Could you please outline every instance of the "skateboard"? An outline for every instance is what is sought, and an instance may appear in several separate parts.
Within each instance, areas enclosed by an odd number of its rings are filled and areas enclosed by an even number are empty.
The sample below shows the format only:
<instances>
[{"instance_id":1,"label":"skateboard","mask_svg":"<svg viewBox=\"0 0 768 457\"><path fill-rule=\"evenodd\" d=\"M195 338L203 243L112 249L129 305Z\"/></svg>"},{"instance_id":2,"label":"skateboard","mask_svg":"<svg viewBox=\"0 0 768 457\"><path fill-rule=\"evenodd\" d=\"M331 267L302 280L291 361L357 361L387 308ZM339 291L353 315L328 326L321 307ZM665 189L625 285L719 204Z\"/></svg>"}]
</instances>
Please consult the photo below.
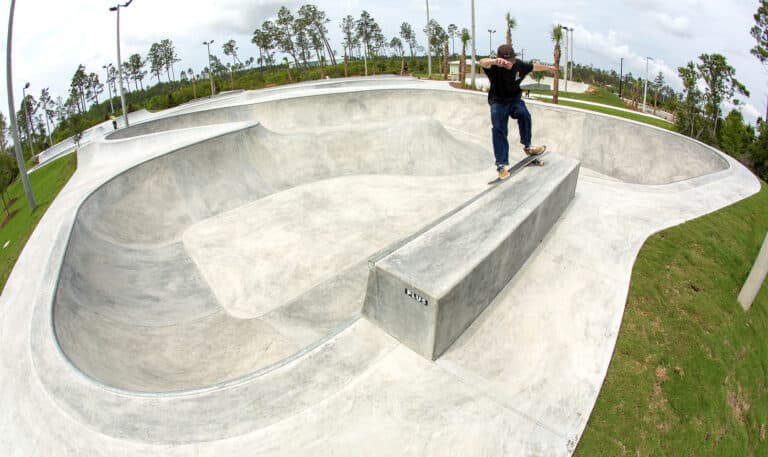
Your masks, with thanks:
<instances>
[{"instance_id":1,"label":"skateboard","mask_svg":"<svg viewBox=\"0 0 768 457\"><path fill-rule=\"evenodd\" d=\"M497 184L507 180L522 169L522 168L533 165L538 166L543 166L545 162L541 158L546 155L546 151L541 154L537 155L531 155L527 156L518 162L508 170L510 176L505 179L497 178L487 183L489 185Z\"/></svg>"}]
</instances>

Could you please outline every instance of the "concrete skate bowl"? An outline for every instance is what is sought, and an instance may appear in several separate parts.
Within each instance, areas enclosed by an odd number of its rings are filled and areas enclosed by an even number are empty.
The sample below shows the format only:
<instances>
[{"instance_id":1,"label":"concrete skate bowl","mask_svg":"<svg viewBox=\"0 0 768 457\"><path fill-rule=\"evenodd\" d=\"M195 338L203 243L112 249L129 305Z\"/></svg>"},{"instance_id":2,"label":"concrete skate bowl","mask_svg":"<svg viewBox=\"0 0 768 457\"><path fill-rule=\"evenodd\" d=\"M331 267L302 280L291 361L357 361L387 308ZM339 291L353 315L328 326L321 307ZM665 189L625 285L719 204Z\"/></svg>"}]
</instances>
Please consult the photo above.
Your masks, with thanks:
<instances>
[{"instance_id":1,"label":"concrete skate bowl","mask_svg":"<svg viewBox=\"0 0 768 457\"><path fill-rule=\"evenodd\" d=\"M488 110L482 94L436 90L394 89L309 96L212 110L159 119L125 129L124 139L214 123L251 120L252 126L179 149L129 169L98 188L79 208L61 269L53 307L54 330L58 344L69 361L92 380L118 390L143 393L173 393L224 385L270 371L324 343L359 317L366 286L369 257L420 230L486 189L487 178L493 173ZM728 165L710 148L666 132L589 113L531 104L537 141L548 143L550 150L582 160L583 166L616 180L640 184L664 184L715 173Z\"/></svg>"}]
</instances>

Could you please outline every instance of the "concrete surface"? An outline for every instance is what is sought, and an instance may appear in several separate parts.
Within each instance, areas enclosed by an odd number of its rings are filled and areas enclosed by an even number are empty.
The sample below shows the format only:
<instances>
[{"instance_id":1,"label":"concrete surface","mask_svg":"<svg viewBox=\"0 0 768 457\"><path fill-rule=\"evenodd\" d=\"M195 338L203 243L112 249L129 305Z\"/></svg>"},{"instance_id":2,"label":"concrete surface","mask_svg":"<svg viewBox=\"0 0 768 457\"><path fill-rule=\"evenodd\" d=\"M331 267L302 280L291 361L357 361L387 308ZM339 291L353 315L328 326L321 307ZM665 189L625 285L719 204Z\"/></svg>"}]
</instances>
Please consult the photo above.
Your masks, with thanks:
<instances>
[{"instance_id":1,"label":"concrete surface","mask_svg":"<svg viewBox=\"0 0 768 457\"><path fill-rule=\"evenodd\" d=\"M746 311L750 309L763 284L768 276L768 233L761 247L761 249L737 298L739 302Z\"/></svg>"},{"instance_id":2,"label":"concrete surface","mask_svg":"<svg viewBox=\"0 0 768 457\"><path fill-rule=\"evenodd\" d=\"M735 161L699 143L665 131L578 110L528 103L534 117L534 141L582 163L574 201L513 279L436 363L424 359L360 316L367 275L366 255L477 194L494 175L488 110L483 93L459 92L444 84L401 78L360 78L233 94L158 114L121 139L96 138L79 151L79 169L48 210L28 242L0 298L0 456L248 456L252 455L569 456L580 438L602 384L617 337L635 256L649 234L744 199L760 189L756 178ZM236 273L220 272L234 264Z\"/></svg>"},{"instance_id":3,"label":"concrete surface","mask_svg":"<svg viewBox=\"0 0 768 457\"><path fill-rule=\"evenodd\" d=\"M573 198L578 176L578 162L550 153L544 159L547 166L525 168L505 182L492 187L452 215L382 258L372 262L363 314L402 343L430 360L438 358L478 316L515 274L549 231Z\"/></svg>"}]
</instances>

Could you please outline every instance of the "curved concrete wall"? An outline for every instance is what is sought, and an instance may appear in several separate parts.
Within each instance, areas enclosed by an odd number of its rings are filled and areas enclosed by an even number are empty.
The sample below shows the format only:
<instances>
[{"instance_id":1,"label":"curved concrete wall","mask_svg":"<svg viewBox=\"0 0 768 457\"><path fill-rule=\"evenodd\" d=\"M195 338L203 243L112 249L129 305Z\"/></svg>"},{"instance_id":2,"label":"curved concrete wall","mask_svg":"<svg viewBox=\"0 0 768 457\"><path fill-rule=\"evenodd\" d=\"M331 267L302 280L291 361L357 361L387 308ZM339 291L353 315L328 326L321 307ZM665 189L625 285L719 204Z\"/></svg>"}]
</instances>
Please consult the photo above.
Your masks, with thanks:
<instances>
[{"instance_id":1,"label":"curved concrete wall","mask_svg":"<svg viewBox=\"0 0 768 457\"><path fill-rule=\"evenodd\" d=\"M268 128L284 132L294 129L299 131L321 128L351 126L379 121L383 124L398 120L425 116L447 127L476 136L490 149L490 120L484 94L405 89L351 92L331 95L317 95L207 110L163 118L132 126L112 134L111 139L125 138L181 128L226 122L245 121L259 122ZM547 144L551 151L580 160L583 166L628 183L659 185L676 182L716 172L728 168L727 162L709 147L683 136L649 126L604 115L538 103L528 103L534 122L534 143ZM517 131L514 120L510 120L510 140L512 151L516 150Z\"/></svg>"},{"instance_id":2,"label":"curved concrete wall","mask_svg":"<svg viewBox=\"0 0 768 457\"><path fill-rule=\"evenodd\" d=\"M455 138L437 121L424 117L413 117L399 123L313 132L277 133L259 125L183 148L130 169L98 188L80 207L64 260L54 304L54 324L58 343L69 359L87 375L113 387L132 391L165 392L194 389L229 381L275 364L348 324L359 315L367 274L366 253L341 259L351 265L299 290L300 294L268 307L269 313L247 318L232 316L214 293L182 238L192 226L226 212L294 188L304 192L356 192L352 189L335 190L312 185L337 178L370 175L404 175L416 191L420 188L430 189L430 181L443 180L442 194L454 187L452 175L479 171L486 167L487 153L478 146ZM390 225L396 217L384 211L363 216L368 225ZM418 208L425 214L442 211L457 203L445 201L431 208ZM401 227L400 238L414 230L413 224ZM359 180L360 192L375 177ZM294 339L279 329L289 326ZM287 276L282 287L297 281ZM386 186L376 192L386 197ZM466 191L455 198L466 199Z\"/></svg>"}]
</instances>

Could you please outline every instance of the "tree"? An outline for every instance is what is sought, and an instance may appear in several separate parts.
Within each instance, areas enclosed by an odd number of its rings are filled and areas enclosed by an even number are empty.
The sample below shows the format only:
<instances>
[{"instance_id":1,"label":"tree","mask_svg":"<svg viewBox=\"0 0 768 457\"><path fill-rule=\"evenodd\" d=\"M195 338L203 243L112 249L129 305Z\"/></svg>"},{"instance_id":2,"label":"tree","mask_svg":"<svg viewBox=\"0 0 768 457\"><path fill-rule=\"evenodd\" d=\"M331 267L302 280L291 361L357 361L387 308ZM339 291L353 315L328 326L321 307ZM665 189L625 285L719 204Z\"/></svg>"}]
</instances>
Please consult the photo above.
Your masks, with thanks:
<instances>
[{"instance_id":1,"label":"tree","mask_svg":"<svg viewBox=\"0 0 768 457\"><path fill-rule=\"evenodd\" d=\"M454 41L455 37L460 36L460 34L458 28L455 24L450 24L447 28L447 32L451 39L451 54L455 56L455 43Z\"/></svg>"},{"instance_id":2,"label":"tree","mask_svg":"<svg viewBox=\"0 0 768 457\"><path fill-rule=\"evenodd\" d=\"M654 80L653 88L655 93L654 98L654 114L656 113L658 98L660 91L664 85L664 78L663 74L660 70L659 72Z\"/></svg>"},{"instance_id":3,"label":"tree","mask_svg":"<svg viewBox=\"0 0 768 457\"><path fill-rule=\"evenodd\" d=\"M173 42L169 39L165 39L160 42L160 49L162 66L166 71L169 81L175 81L175 74L173 65L180 60L173 44Z\"/></svg>"},{"instance_id":4,"label":"tree","mask_svg":"<svg viewBox=\"0 0 768 457\"><path fill-rule=\"evenodd\" d=\"M254 32L251 42L256 45L259 50L259 62L260 66L266 65L270 66L274 64L272 51L275 47L276 26L270 21L265 21L262 25L261 29L257 28Z\"/></svg>"},{"instance_id":5,"label":"tree","mask_svg":"<svg viewBox=\"0 0 768 457\"><path fill-rule=\"evenodd\" d=\"M2 197L3 206L7 219L10 215L8 205L6 198L6 192L18 173L17 166L13 157L7 153L0 153L0 197Z\"/></svg>"},{"instance_id":6,"label":"tree","mask_svg":"<svg viewBox=\"0 0 768 457\"><path fill-rule=\"evenodd\" d=\"M4 114L0 111L0 154L5 153L10 153L9 148L8 137L9 131L8 126L8 122Z\"/></svg>"},{"instance_id":7,"label":"tree","mask_svg":"<svg viewBox=\"0 0 768 457\"><path fill-rule=\"evenodd\" d=\"M417 45L416 38L415 34L410 24L406 22L402 22L400 29L400 37L408 44L410 53L411 61L414 57L414 49Z\"/></svg>"},{"instance_id":8,"label":"tree","mask_svg":"<svg viewBox=\"0 0 768 457\"><path fill-rule=\"evenodd\" d=\"M404 47L402 42L398 37L394 37L389 41L389 46L395 53L399 54L401 58L404 57Z\"/></svg>"},{"instance_id":9,"label":"tree","mask_svg":"<svg viewBox=\"0 0 768 457\"><path fill-rule=\"evenodd\" d=\"M235 39L231 39L222 45L224 55L231 56L233 60L232 65L234 66L237 64L242 64L237 55L238 48Z\"/></svg>"},{"instance_id":10,"label":"tree","mask_svg":"<svg viewBox=\"0 0 768 457\"><path fill-rule=\"evenodd\" d=\"M55 112L52 108L53 104L48 88L44 88L41 92L39 99L39 104L43 111L42 113L45 117L46 135L47 135L49 144L52 144L50 133L51 131L51 124L50 119L54 116Z\"/></svg>"},{"instance_id":11,"label":"tree","mask_svg":"<svg viewBox=\"0 0 768 457\"><path fill-rule=\"evenodd\" d=\"M163 51L162 47L160 43L153 43L150 48L148 53L147 60L150 64L150 72L154 74L159 84L161 80L160 72L164 69L164 58Z\"/></svg>"},{"instance_id":12,"label":"tree","mask_svg":"<svg viewBox=\"0 0 768 457\"><path fill-rule=\"evenodd\" d=\"M355 23L355 27L356 37L359 39L363 46L363 51L366 59L365 70L367 76L367 60L370 55L370 51L379 35L381 34L381 30L375 20L367 11L363 10L359 19Z\"/></svg>"},{"instance_id":13,"label":"tree","mask_svg":"<svg viewBox=\"0 0 768 457\"><path fill-rule=\"evenodd\" d=\"M756 25L751 28L750 33L756 41L756 45L749 51L765 66L768 62L768 0L760 0L760 3L757 12L753 15ZM766 117L768 120L768 105L766 108Z\"/></svg>"},{"instance_id":14,"label":"tree","mask_svg":"<svg viewBox=\"0 0 768 457\"><path fill-rule=\"evenodd\" d=\"M353 54L353 49L359 46L359 41L355 33L356 20L350 15L348 15L342 19L342 22L340 26L343 36L342 44L351 57Z\"/></svg>"},{"instance_id":15,"label":"tree","mask_svg":"<svg viewBox=\"0 0 768 457\"><path fill-rule=\"evenodd\" d=\"M686 132L691 137L696 138L695 129L697 119L700 115L700 105L702 94L697 86L698 74L696 66L694 62L689 62L686 67L678 67L678 76L682 79L684 88L684 98L679 106L676 118L676 127L679 132Z\"/></svg>"},{"instance_id":16,"label":"tree","mask_svg":"<svg viewBox=\"0 0 768 457\"><path fill-rule=\"evenodd\" d=\"M78 112L82 113L86 111L86 95L87 91L88 77L85 72L85 68L81 63L72 78L70 85L70 98L77 109Z\"/></svg>"},{"instance_id":17,"label":"tree","mask_svg":"<svg viewBox=\"0 0 768 457\"><path fill-rule=\"evenodd\" d=\"M333 65L336 65L336 61L334 53L328 41L327 36L328 31L325 25L331 20L326 17L325 12L317 8L317 6L309 4L305 4L300 8L298 13L300 18L306 23L310 34L321 42L325 50ZM316 49L319 55L319 48Z\"/></svg>"},{"instance_id":18,"label":"tree","mask_svg":"<svg viewBox=\"0 0 768 457\"><path fill-rule=\"evenodd\" d=\"M448 37L447 33L445 31L436 20L430 19L428 26L424 28L423 32L429 36L429 52L434 54L437 57L441 57L443 48L443 44Z\"/></svg>"},{"instance_id":19,"label":"tree","mask_svg":"<svg viewBox=\"0 0 768 457\"><path fill-rule=\"evenodd\" d=\"M468 29L464 28L461 33L462 51L459 66L459 80L462 85L465 83L466 77L466 50L467 46L471 39L471 35Z\"/></svg>"},{"instance_id":20,"label":"tree","mask_svg":"<svg viewBox=\"0 0 768 457\"><path fill-rule=\"evenodd\" d=\"M699 58L701 63L696 66L707 87L704 96L706 102L705 107L706 111L709 115L712 128L712 137L717 138L717 124L720 117L721 107L721 103L725 101L731 101L737 92L745 96L749 96L749 92L744 85L735 79L735 69L728 64L726 58L720 54L702 54Z\"/></svg>"},{"instance_id":21,"label":"tree","mask_svg":"<svg viewBox=\"0 0 768 457\"><path fill-rule=\"evenodd\" d=\"M88 75L87 90L87 99L94 101L97 105L99 102L99 96L104 90L104 86L100 82L99 78L97 74L92 72Z\"/></svg>"},{"instance_id":22,"label":"tree","mask_svg":"<svg viewBox=\"0 0 768 457\"><path fill-rule=\"evenodd\" d=\"M506 29L506 43L508 46L512 46L512 31L517 27L517 22L515 18L508 12L506 15L506 24L507 28Z\"/></svg>"},{"instance_id":23,"label":"tree","mask_svg":"<svg viewBox=\"0 0 768 457\"><path fill-rule=\"evenodd\" d=\"M559 75L561 52L560 44L561 44L563 36L562 27L559 25L555 25L552 30L550 36L554 44L554 65L555 69L553 95L553 103L558 104L559 86Z\"/></svg>"},{"instance_id":24,"label":"tree","mask_svg":"<svg viewBox=\"0 0 768 457\"><path fill-rule=\"evenodd\" d=\"M296 65L299 66L299 61L295 44L294 46L295 25L295 21L294 17L288 8L282 6L278 12L278 16L275 22L275 30L270 32L274 35L274 40L279 50L290 55L293 59Z\"/></svg>"},{"instance_id":25,"label":"tree","mask_svg":"<svg viewBox=\"0 0 768 457\"><path fill-rule=\"evenodd\" d=\"M768 122L763 121L763 122L758 121L759 136L755 142L751 145L750 158L751 159L753 168L758 176L759 176L764 180L768 180Z\"/></svg>"},{"instance_id":26,"label":"tree","mask_svg":"<svg viewBox=\"0 0 768 457\"><path fill-rule=\"evenodd\" d=\"M729 112L724 121L721 134L720 147L723 151L735 158L739 159L749 154L752 144L755 140L755 136L754 131L751 126L745 124L742 114L739 110L734 109Z\"/></svg>"},{"instance_id":27,"label":"tree","mask_svg":"<svg viewBox=\"0 0 768 457\"><path fill-rule=\"evenodd\" d=\"M757 12L753 15L756 25L751 28L750 33L756 41L756 45L749 51L764 65L768 63L768 0L760 0L760 3Z\"/></svg>"},{"instance_id":28,"label":"tree","mask_svg":"<svg viewBox=\"0 0 768 457\"><path fill-rule=\"evenodd\" d=\"M128 71L129 77L133 80L137 90L139 90L139 85L141 85L141 90L143 90L143 79L147 73L144 68L146 61L142 60L141 55L137 53L130 55L126 67Z\"/></svg>"}]
</instances>

